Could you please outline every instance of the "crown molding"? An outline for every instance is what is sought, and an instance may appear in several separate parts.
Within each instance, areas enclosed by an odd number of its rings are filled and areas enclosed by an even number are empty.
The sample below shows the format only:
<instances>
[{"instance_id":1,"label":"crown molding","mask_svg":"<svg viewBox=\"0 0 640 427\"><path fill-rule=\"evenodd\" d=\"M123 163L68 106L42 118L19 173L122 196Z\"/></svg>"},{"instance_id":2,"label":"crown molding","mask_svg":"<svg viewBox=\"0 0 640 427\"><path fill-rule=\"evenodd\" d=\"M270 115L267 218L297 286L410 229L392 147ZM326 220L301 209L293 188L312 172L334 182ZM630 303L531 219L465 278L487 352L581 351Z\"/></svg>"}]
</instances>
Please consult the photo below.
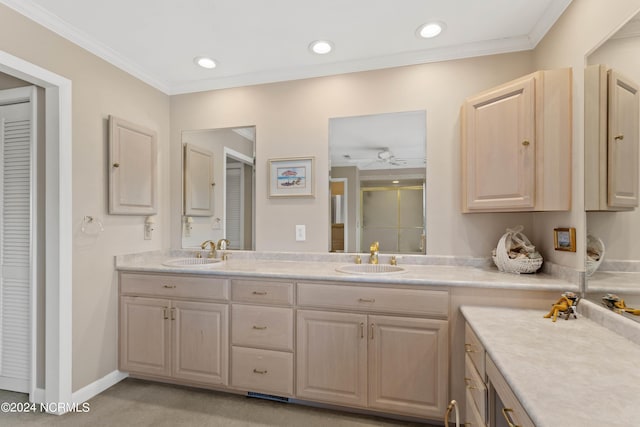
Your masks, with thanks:
<instances>
[{"instance_id":1,"label":"crown molding","mask_svg":"<svg viewBox=\"0 0 640 427\"><path fill-rule=\"evenodd\" d=\"M571 2L571 0L559 0L551 2L549 6L530 34L518 37L493 40L401 53L370 58L363 58L351 61L259 71L196 81L167 82L142 69L116 52L85 33L75 28L30 0L0 0L1 3L133 76L166 94L173 95L295 80L413 65L528 50L534 48Z\"/></svg>"},{"instance_id":2,"label":"crown molding","mask_svg":"<svg viewBox=\"0 0 640 427\"><path fill-rule=\"evenodd\" d=\"M136 65L132 63L110 48L99 42L92 37L72 26L30 0L0 0L1 3L40 25L48 29L84 49L131 75L164 93L169 95L170 89L166 83L146 72Z\"/></svg>"}]
</instances>

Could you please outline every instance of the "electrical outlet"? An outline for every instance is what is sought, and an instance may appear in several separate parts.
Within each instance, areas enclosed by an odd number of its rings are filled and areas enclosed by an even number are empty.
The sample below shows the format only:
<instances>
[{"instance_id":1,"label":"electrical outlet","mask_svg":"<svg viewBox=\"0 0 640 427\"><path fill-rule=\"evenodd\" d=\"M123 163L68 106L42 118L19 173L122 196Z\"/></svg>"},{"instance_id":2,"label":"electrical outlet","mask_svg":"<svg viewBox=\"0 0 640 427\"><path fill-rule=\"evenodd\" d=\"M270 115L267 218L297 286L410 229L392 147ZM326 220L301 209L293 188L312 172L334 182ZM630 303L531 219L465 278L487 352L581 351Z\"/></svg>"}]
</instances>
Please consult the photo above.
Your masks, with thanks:
<instances>
[{"instance_id":1,"label":"electrical outlet","mask_svg":"<svg viewBox=\"0 0 640 427\"><path fill-rule=\"evenodd\" d=\"M296 241L305 241L306 239L306 226L304 225L296 225L296 229L295 227L296 233Z\"/></svg>"}]
</instances>

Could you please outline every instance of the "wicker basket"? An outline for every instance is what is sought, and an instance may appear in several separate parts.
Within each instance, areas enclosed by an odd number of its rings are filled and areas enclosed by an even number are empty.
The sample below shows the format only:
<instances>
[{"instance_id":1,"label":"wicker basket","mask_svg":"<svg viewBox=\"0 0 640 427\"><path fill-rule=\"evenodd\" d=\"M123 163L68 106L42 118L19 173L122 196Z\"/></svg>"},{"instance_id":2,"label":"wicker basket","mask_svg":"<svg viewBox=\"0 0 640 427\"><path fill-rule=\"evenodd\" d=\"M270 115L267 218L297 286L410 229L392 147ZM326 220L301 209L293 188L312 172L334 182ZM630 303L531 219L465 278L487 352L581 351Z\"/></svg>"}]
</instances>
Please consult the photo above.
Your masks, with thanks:
<instances>
[{"instance_id":1,"label":"wicker basket","mask_svg":"<svg viewBox=\"0 0 640 427\"><path fill-rule=\"evenodd\" d=\"M587 235L587 253L590 250L599 254L600 255L598 260L594 260L587 256L586 259L586 272L587 276L590 276L598 269L604 258L605 252L605 248L604 244L602 240L592 235Z\"/></svg>"},{"instance_id":2,"label":"wicker basket","mask_svg":"<svg viewBox=\"0 0 640 427\"><path fill-rule=\"evenodd\" d=\"M512 230L508 230L500 239L495 250L495 256L492 257L495 264L500 271L511 273L534 273L540 268L543 262L542 257L536 258L521 258L513 259L509 258L506 246L506 240L513 232ZM522 234L518 232L520 238L521 238L529 245L531 245L528 239Z\"/></svg>"}]
</instances>

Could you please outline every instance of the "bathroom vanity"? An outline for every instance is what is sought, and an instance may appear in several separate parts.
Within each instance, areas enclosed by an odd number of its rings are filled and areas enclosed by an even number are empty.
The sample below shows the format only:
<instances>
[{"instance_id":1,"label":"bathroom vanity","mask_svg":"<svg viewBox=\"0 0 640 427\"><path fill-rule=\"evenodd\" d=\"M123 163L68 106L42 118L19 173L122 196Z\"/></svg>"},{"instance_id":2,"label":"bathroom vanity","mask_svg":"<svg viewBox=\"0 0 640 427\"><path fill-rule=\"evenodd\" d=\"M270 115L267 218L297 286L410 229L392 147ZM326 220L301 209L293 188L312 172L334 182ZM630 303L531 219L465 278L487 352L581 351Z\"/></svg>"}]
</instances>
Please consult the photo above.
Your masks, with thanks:
<instances>
[{"instance_id":1,"label":"bathroom vanity","mask_svg":"<svg viewBox=\"0 0 640 427\"><path fill-rule=\"evenodd\" d=\"M396 273L351 274L340 272L353 265L352 257L337 254L309 255L247 253L235 252L230 260L208 266L170 267L163 265L170 255L118 257L120 287L120 369L136 377L246 394L251 393L278 399L352 408L390 415L441 421L450 397L464 393L464 324L459 309L462 304L494 305L499 304L541 309L540 314L561 292L578 289L572 282L545 274L531 275L503 274L488 266L463 266L466 261L422 256L420 260L439 263L454 262L458 265L411 265L412 257L400 258L401 271ZM389 262L381 256L381 263Z\"/></svg>"}]
</instances>

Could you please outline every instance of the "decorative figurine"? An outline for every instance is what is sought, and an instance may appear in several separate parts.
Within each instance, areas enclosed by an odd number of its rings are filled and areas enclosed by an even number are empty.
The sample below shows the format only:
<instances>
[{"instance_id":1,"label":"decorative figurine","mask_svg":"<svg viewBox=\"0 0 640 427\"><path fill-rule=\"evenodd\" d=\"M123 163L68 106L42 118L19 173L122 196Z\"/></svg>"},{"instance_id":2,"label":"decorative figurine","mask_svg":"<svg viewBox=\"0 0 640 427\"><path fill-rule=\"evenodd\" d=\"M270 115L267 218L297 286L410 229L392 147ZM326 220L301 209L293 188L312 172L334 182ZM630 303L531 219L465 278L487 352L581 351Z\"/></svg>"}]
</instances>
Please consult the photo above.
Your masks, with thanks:
<instances>
[{"instance_id":1,"label":"decorative figurine","mask_svg":"<svg viewBox=\"0 0 640 427\"><path fill-rule=\"evenodd\" d=\"M606 294L602 299L605 306L610 309L619 313L625 312L633 315L640 316L640 309L635 309L627 306L622 298L615 294Z\"/></svg>"},{"instance_id":2,"label":"decorative figurine","mask_svg":"<svg viewBox=\"0 0 640 427\"><path fill-rule=\"evenodd\" d=\"M544 316L544 318L552 318L552 322L556 322L558 315L564 315L567 321L572 314L574 318L577 318L576 311L577 305L579 301L579 297L573 292L567 292L563 293L561 297L556 303L552 305L552 308L549 313Z\"/></svg>"}]
</instances>

